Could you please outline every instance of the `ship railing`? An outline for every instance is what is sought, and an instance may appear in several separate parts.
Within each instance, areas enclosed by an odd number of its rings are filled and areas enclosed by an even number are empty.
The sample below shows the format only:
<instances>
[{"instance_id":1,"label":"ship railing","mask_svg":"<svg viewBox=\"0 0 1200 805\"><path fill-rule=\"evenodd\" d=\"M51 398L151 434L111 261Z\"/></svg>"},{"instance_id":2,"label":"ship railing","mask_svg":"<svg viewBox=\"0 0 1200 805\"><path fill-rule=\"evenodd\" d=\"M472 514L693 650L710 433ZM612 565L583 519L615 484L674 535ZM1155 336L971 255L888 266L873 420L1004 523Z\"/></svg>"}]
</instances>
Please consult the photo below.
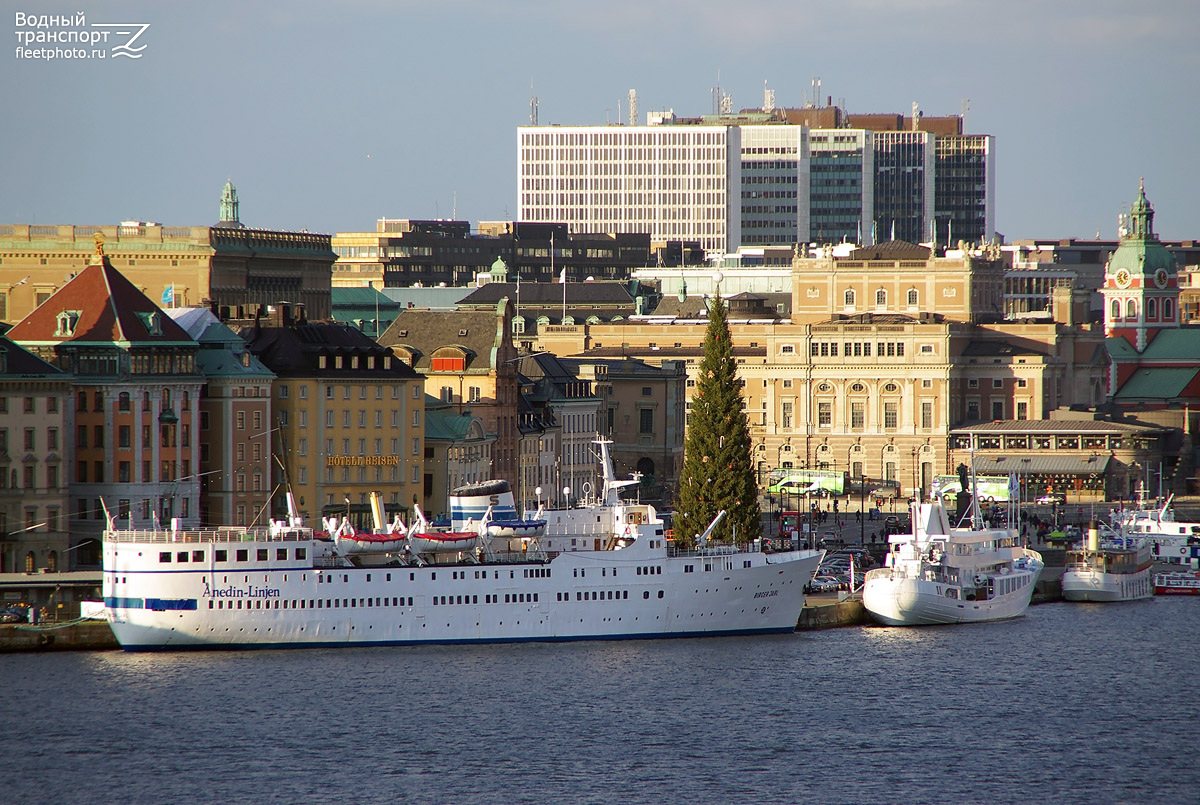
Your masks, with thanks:
<instances>
[{"instance_id":1,"label":"ship railing","mask_svg":"<svg viewBox=\"0 0 1200 805\"><path fill-rule=\"evenodd\" d=\"M209 529L192 529L172 531L168 529L122 530L112 530L104 532L104 540L110 542L187 543L306 541L314 538L311 529L300 528L275 531L267 527L222 527Z\"/></svg>"},{"instance_id":2,"label":"ship railing","mask_svg":"<svg viewBox=\"0 0 1200 805\"><path fill-rule=\"evenodd\" d=\"M710 546L706 548L681 548L668 544L667 553L669 557L685 558L700 557L713 557L746 553L758 553L762 552L759 545L751 543L736 545L723 544Z\"/></svg>"}]
</instances>

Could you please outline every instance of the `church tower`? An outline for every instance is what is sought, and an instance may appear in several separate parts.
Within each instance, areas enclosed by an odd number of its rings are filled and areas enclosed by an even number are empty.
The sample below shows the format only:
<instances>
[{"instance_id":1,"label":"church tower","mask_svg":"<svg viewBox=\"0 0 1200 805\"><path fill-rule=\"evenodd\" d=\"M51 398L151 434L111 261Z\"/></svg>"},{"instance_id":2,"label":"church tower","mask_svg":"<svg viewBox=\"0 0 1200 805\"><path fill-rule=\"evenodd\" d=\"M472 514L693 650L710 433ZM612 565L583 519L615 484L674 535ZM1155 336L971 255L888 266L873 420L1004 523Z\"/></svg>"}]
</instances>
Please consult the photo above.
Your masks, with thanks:
<instances>
[{"instance_id":1,"label":"church tower","mask_svg":"<svg viewBox=\"0 0 1200 805\"><path fill-rule=\"evenodd\" d=\"M244 227L239 218L239 203L236 189L232 184L231 180L227 180L222 192L220 208L220 220L215 226L219 227L240 229Z\"/></svg>"},{"instance_id":2,"label":"church tower","mask_svg":"<svg viewBox=\"0 0 1200 805\"><path fill-rule=\"evenodd\" d=\"M1174 258L1153 232L1153 209L1145 196L1144 183L1139 185L1139 196L1131 208L1129 228L1122 236L1119 246L1106 265L1104 283L1101 290L1105 301L1105 331L1107 336L1123 337L1141 353L1160 330L1179 327L1178 297L1179 293L1177 269Z\"/></svg>"}]
</instances>

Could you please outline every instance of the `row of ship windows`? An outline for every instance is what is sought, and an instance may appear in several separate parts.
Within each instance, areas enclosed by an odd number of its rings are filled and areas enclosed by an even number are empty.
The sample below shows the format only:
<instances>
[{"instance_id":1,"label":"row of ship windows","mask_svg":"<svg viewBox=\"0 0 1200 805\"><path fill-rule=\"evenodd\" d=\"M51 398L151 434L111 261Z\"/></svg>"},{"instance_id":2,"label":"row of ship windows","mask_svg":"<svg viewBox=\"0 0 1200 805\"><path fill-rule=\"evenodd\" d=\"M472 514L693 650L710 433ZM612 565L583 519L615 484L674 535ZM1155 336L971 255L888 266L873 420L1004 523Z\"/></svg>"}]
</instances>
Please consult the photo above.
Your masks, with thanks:
<instances>
[{"instance_id":1,"label":"row of ship windows","mask_svg":"<svg viewBox=\"0 0 1200 805\"><path fill-rule=\"evenodd\" d=\"M380 598L350 599L267 599L265 608L262 599L254 599L253 603L247 599L245 609L326 609L341 608L403 606L414 607L414 597L384 597ZM215 609L243 609L242 600L228 601L217 599ZM214 603L211 599L208 603L209 610L214 609Z\"/></svg>"},{"instance_id":2,"label":"row of ship windows","mask_svg":"<svg viewBox=\"0 0 1200 805\"><path fill-rule=\"evenodd\" d=\"M265 608L263 599L247 600L245 608L241 599L234 601L217 600L208 602L208 608L221 610L264 609L318 609L388 607L414 607L414 597L376 597L355 599L267 599ZM628 600L628 590L575 592L575 601ZM450 606L455 605L478 605L478 595L432 596L432 605ZM503 595L503 603L539 603L539 593L513 593ZM499 604L501 596L497 594L484 595L484 604ZM570 593L556 593L558 602L567 602L571 600ZM643 599L650 599L650 591L643 591ZM656 594L659 599L664 598L664 591L660 590Z\"/></svg>"},{"instance_id":3,"label":"row of ship windows","mask_svg":"<svg viewBox=\"0 0 1200 805\"><path fill-rule=\"evenodd\" d=\"M205 561L205 550L192 550L189 555L189 551L180 551L173 553L169 551L163 551L159 553L159 563L185 563L192 562L201 563ZM235 554L235 562L249 562L249 549L236 549ZM214 562L228 562L228 551L225 549L214 549ZM256 561L263 562L268 561L269 549L256 549ZM294 551L294 559L304 561L307 557L307 548L297 547ZM277 548L275 557L277 561L286 561L288 557L286 548Z\"/></svg>"}]
</instances>

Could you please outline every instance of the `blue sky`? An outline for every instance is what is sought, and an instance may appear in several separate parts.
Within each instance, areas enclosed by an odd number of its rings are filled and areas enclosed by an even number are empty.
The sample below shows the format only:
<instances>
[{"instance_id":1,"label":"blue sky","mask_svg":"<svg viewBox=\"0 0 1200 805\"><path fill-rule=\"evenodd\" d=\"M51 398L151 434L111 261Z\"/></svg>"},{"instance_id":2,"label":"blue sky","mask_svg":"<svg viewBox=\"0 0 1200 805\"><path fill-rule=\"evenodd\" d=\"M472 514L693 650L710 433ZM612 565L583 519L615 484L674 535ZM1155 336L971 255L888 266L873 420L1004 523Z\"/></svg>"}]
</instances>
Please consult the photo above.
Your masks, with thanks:
<instances>
[{"instance_id":1,"label":"blue sky","mask_svg":"<svg viewBox=\"0 0 1200 805\"><path fill-rule=\"evenodd\" d=\"M0 131L0 223L112 223L129 218L199 226L216 221L221 187L231 176L241 195L241 218L248 226L329 232L373 229L377 217L510 219L516 216L516 127L528 123L530 95L539 96L541 124L600 124L625 118L628 89L637 88L640 111L671 108L683 116L708 113L717 81L738 108L761 106L765 80L780 106L803 106L814 76L821 76L822 93L852 112L908 112L915 100L927 115L957 114L968 97L967 130L997 137L997 227L1007 238L1116 236L1117 214L1129 209L1141 176L1157 212L1156 229L1164 239L1200 238L1196 199L1200 170L1193 148L1200 112L1200 3L1195 0L816 0L614 0L585 3L572 0L350 0L346 2L43 2L3 0L11 45L0 53L0 92L5 112ZM90 23L147 23L142 59L56 60L17 59L15 12L73 15L81 9Z\"/></svg>"}]
</instances>

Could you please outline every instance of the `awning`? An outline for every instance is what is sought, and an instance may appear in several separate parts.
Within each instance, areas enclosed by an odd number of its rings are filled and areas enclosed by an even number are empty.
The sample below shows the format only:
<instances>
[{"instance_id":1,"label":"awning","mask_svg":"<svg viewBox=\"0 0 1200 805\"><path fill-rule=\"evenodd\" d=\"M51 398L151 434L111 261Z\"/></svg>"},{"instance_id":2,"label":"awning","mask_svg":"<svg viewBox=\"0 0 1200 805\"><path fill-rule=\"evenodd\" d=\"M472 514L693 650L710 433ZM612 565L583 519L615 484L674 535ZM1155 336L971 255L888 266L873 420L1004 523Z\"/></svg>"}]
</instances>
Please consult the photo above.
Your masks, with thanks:
<instances>
[{"instance_id":1,"label":"awning","mask_svg":"<svg viewBox=\"0 0 1200 805\"><path fill-rule=\"evenodd\" d=\"M1111 456L1107 455L1089 456L1018 456L1010 455L991 457L982 457L977 455L974 461L975 473L982 475L1005 475L1011 473L1021 475L1058 473L1087 475L1104 473Z\"/></svg>"}]
</instances>

